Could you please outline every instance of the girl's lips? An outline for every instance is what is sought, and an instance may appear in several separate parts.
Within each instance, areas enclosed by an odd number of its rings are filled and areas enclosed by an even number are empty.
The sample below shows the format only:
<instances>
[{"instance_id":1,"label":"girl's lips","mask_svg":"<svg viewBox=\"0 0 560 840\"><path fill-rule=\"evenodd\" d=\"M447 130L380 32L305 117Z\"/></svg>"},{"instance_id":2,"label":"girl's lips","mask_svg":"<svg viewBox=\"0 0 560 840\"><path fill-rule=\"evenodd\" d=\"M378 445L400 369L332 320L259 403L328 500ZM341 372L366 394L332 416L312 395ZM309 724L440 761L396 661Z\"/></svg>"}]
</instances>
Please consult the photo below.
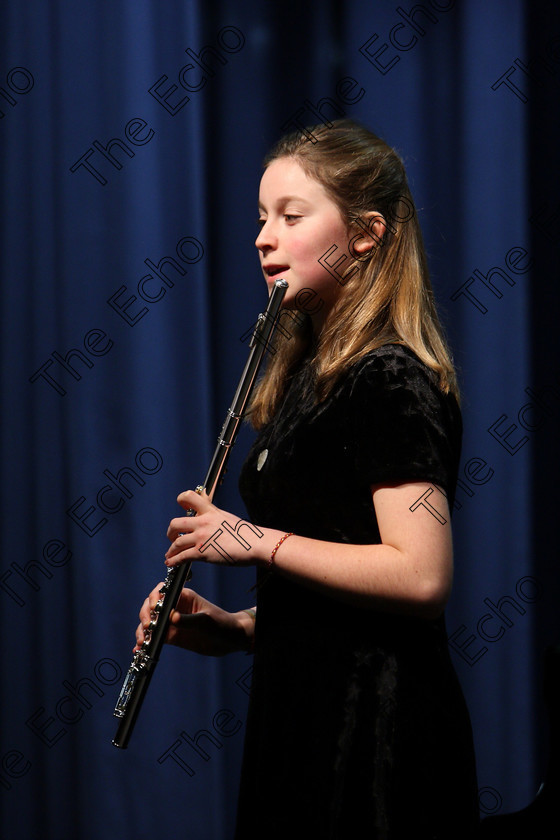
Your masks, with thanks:
<instances>
[{"instance_id":1,"label":"girl's lips","mask_svg":"<svg viewBox=\"0 0 560 840\"><path fill-rule=\"evenodd\" d=\"M288 266L272 266L263 268L268 279L276 279L280 275L288 270Z\"/></svg>"}]
</instances>

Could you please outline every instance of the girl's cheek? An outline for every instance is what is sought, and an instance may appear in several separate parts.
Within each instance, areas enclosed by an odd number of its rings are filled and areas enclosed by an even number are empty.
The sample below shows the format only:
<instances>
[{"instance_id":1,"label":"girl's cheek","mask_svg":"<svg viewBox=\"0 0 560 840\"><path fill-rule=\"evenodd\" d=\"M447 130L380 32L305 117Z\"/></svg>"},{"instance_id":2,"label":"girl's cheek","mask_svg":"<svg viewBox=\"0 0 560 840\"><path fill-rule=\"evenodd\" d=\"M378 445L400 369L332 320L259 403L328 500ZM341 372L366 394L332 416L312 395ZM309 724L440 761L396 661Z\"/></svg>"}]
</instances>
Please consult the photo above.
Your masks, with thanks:
<instances>
[{"instance_id":1,"label":"girl's cheek","mask_svg":"<svg viewBox=\"0 0 560 840\"><path fill-rule=\"evenodd\" d=\"M290 242L290 251L294 256L299 257L306 256L306 252L310 250L311 243L303 239L299 236L294 236Z\"/></svg>"}]
</instances>

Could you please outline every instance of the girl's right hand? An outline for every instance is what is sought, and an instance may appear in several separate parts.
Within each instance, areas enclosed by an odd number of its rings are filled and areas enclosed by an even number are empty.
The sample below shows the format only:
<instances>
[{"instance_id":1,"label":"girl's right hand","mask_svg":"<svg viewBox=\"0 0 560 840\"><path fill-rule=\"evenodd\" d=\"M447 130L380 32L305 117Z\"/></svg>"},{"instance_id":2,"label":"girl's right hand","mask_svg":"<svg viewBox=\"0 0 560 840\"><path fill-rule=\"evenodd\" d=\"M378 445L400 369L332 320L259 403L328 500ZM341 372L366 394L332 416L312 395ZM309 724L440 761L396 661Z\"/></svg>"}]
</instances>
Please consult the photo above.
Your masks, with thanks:
<instances>
[{"instance_id":1,"label":"girl's right hand","mask_svg":"<svg viewBox=\"0 0 560 840\"><path fill-rule=\"evenodd\" d=\"M248 651L252 649L255 620L245 611L234 613L225 611L203 598L191 589L184 588L181 593L176 608L171 614L166 642L204 655L219 656L238 651ZM136 645L132 652L139 650L144 640L144 631L150 623L150 614L161 596L159 591L164 583L159 583L144 602L139 614L140 622L136 632Z\"/></svg>"}]
</instances>

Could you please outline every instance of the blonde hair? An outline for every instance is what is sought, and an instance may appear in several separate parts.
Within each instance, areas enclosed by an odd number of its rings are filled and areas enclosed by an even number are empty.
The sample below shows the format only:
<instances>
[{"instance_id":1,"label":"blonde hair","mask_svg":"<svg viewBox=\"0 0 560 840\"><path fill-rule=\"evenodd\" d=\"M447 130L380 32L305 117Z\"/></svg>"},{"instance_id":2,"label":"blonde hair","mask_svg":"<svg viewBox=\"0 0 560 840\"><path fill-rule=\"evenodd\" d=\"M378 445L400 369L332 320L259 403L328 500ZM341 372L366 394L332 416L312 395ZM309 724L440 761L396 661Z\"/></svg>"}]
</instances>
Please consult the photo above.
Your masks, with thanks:
<instances>
[{"instance_id":1,"label":"blonde hair","mask_svg":"<svg viewBox=\"0 0 560 840\"><path fill-rule=\"evenodd\" d=\"M316 376L315 384L316 400L323 401L343 373L362 356L387 343L403 344L412 350L426 365L437 373L441 390L459 397L457 381L451 357L436 310L421 232L402 160L393 149L363 126L351 120L338 120L328 126L320 125L309 130L311 138L300 132L286 136L275 145L264 162L264 167L281 158L294 159L306 174L320 184L339 209L350 233L358 237L365 229L376 243L368 254L358 257L355 253L340 281L344 288L324 321L312 361ZM274 415L289 377L312 345L311 315L300 312L297 319L290 321L287 329L277 329L265 373L256 387L250 410L250 421L256 429L265 425ZM373 211L382 215L388 225L381 241L368 230L366 216Z\"/></svg>"}]
</instances>

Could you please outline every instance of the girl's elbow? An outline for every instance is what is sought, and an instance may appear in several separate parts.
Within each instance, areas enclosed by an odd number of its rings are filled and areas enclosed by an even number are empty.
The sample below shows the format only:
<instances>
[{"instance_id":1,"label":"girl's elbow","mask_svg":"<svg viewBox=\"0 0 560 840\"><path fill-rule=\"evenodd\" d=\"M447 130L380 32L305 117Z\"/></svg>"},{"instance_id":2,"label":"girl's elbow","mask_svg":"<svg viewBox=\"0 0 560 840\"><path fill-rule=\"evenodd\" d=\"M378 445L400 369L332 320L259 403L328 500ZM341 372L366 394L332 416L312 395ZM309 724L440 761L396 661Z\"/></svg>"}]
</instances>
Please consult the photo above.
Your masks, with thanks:
<instances>
[{"instance_id":1,"label":"girl's elbow","mask_svg":"<svg viewBox=\"0 0 560 840\"><path fill-rule=\"evenodd\" d=\"M433 620L439 618L443 613L450 597L452 586L452 572L448 571L429 577L425 580L420 597L420 606L423 617Z\"/></svg>"}]
</instances>

